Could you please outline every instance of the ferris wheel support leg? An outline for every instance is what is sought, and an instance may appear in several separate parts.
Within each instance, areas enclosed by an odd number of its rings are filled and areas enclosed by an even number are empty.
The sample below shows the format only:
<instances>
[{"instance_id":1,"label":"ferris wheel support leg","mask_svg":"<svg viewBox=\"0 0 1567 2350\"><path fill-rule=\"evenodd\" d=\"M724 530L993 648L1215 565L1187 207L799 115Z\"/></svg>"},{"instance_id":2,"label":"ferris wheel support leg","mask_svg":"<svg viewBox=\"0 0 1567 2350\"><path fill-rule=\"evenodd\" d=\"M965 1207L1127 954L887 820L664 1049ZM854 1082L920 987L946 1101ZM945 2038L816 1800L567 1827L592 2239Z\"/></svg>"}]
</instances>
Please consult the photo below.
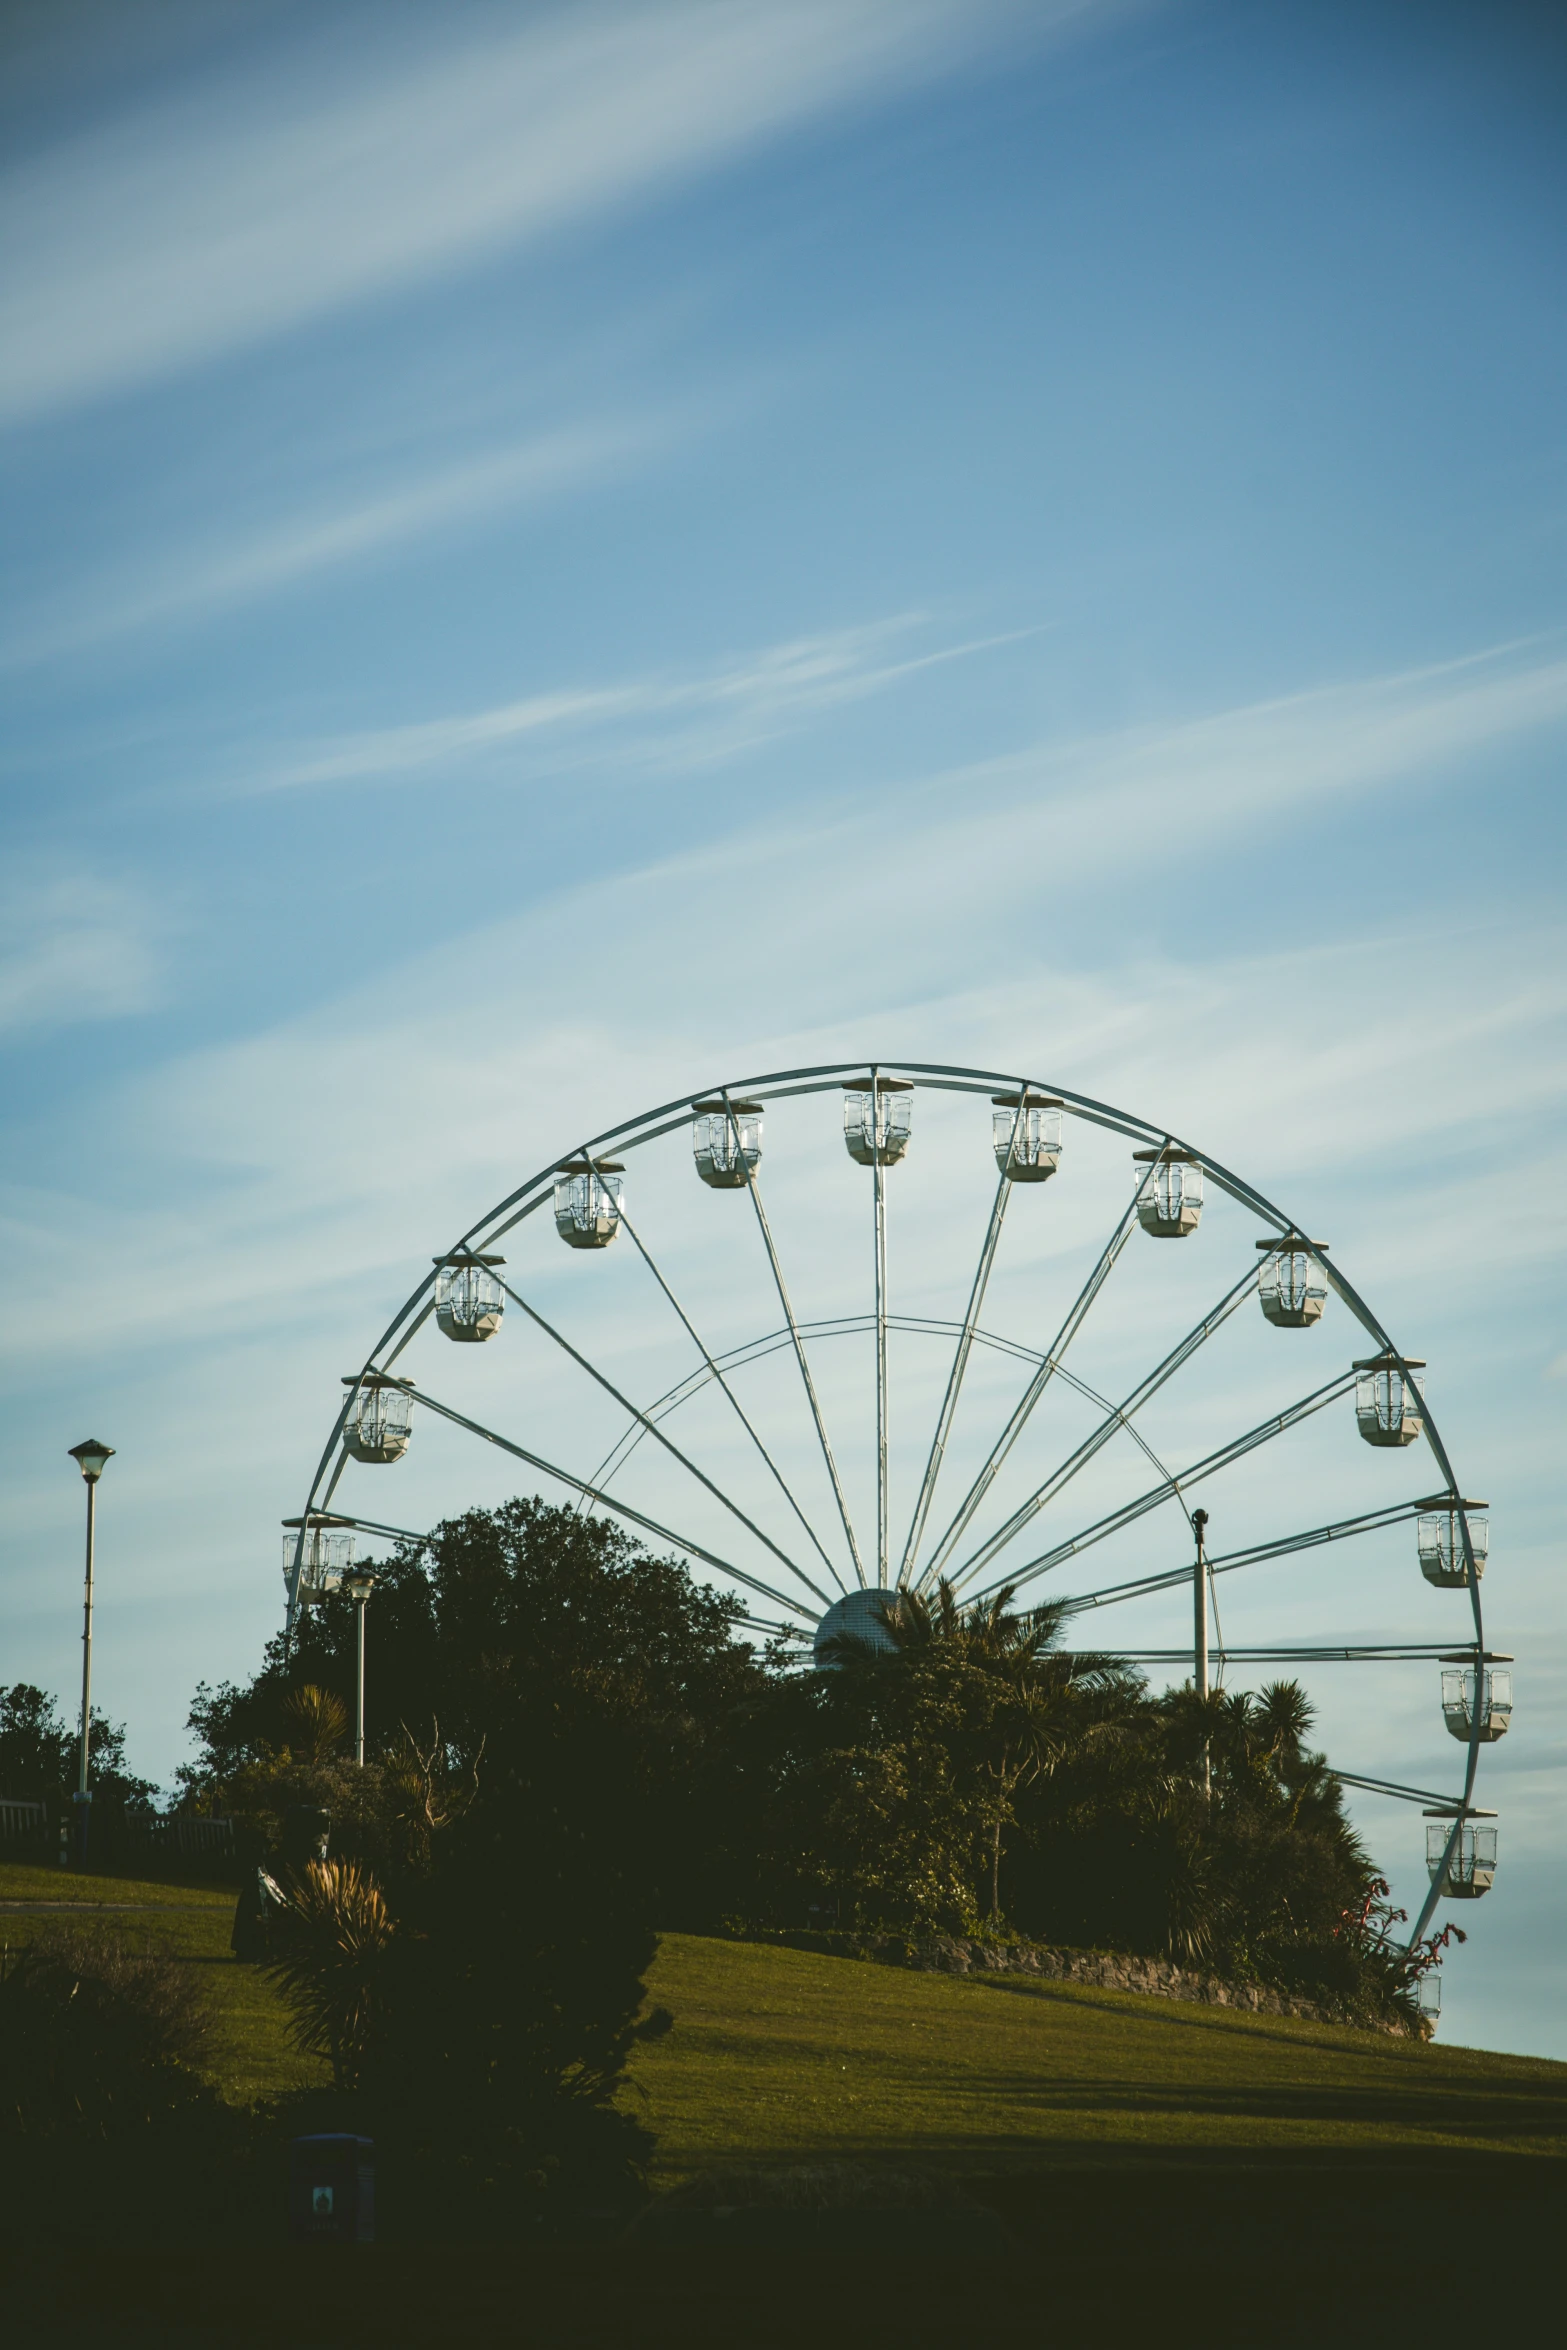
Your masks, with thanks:
<instances>
[{"instance_id":1,"label":"ferris wheel support leg","mask_svg":"<svg viewBox=\"0 0 1567 2350\"><path fill-rule=\"evenodd\" d=\"M749 1172L747 1184L789 1332L827 1472L840 1515L859 1587L867 1585L864 1567L834 1456L826 1431L819 1400L763 1203L758 1178L753 1170Z\"/></svg>"}]
</instances>

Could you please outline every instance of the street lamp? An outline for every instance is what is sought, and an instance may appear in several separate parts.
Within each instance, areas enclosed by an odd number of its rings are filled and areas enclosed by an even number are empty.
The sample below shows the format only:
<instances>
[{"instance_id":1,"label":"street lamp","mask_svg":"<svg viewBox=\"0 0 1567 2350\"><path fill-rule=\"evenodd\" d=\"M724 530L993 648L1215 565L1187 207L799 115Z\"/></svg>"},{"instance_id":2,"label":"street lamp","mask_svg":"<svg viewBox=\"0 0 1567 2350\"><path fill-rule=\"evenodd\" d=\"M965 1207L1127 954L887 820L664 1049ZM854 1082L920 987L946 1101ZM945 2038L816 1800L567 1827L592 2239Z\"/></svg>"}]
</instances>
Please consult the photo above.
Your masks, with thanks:
<instances>
[{"instance_id":1,"label":"street lamp","mask_svg":"<svg viewBox=\"0 0 1567 2350\"><path fill-rule=\"evenodd\" d=\"M355 1750L355 1763L362 1768L365 1758L365 1641L366 1607L376 1583L376 1575L363 1566L355 1566L343 1579L342 1588L358 1609L357 1682Z\"/></svg>"},{"instance_id":2,"label":"street lamp","mask_svg":"<svg viewBox=\"0 0 1567 2350\"><path fill-rule=\"evenodd\" d=\"M91 1797L88 1784L91 1692L91 1653L94 1574L95 1511L96 1485L115 1449L95 1440L88 1440L69 1449L69 1457L76 1459L87 1488L87 1503L82 1690L77 1791L74 1798L76 1859L78 1866L85 1867L88 1859L88 1829Z\"/></svg>"},{"instance_id":3,"label":"street lamp","mask_svg":"<svg viewBox=\"0 0 1567 2350\"><path fill-rule=\"evenodd\" d=\"M1209 1573L1204 1539L1210 1515L1200 1507L1192 1513L1191 1521L1196 1547L1194 1566L1194 1686L1199 1699L1205 1702L1209 1696L1208 1609L1209 1593ZM1205 1733L1203 1751L1203 1777L1205 1797L1211 1796L1211 1758L1209 1744Z\"/></svg>"}]
</instances>

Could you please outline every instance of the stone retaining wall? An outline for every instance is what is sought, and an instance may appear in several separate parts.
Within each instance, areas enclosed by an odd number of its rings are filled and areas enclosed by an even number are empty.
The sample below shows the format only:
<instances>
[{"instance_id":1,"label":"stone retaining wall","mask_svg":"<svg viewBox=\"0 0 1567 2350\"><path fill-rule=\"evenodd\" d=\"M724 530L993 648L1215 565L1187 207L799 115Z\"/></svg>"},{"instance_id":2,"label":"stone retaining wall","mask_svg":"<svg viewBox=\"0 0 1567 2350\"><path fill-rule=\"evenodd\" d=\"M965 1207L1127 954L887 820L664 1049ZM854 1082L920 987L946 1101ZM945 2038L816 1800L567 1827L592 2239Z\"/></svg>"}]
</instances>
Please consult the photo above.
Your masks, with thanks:
<instances>
[{"instance_id":1,"label":"stone retaining wall","mask_svg":"<svg viewBox=\"0 0 1567 2350\"><path fill-rule=\"evenodd\" d=\"M1356 2022L1359 2028L1407 2037L1409 2027L1397 2022L1354 2020L1320 2003L1255 1984L1231 1983L1209 1974L1186 1970L1164 1961L1123 1954L1066 1949L1025 1943L990 1943L947 1936L913 1939L892 1935L797 1931L778 1931L745 1937L825 1954L846 1956L922 1971L963 1975L973 1973L1018 1973L1195 2003L1328 2023Z\"/></svg>"}]
</instances>

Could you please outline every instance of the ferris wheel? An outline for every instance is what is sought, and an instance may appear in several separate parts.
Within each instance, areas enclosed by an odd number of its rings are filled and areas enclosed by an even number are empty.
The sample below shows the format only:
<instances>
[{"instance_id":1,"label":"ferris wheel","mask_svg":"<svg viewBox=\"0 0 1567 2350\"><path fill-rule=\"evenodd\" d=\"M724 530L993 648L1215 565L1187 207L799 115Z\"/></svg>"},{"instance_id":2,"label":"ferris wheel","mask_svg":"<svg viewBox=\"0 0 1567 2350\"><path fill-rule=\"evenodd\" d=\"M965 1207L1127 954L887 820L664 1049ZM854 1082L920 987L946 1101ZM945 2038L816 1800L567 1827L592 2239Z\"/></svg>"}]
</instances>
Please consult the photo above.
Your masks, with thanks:
<instances>
[{"instance_id":1,"label":"ferris wheel","mask_svg":"<svg viewBox=\"0 0 1567 2350\"><path fill-rule=\"evenodd\" d=\"M612 1516L737 1594L748 1629L815 1649L843 1631L884 1643L886 1595L949 1583L961 1600L1064 1598L1070 1619L1129 1609L1124 1662L1185 1668L1205 1695L1234 1666L1439 1665L1441 1725L1464 1750L1460 1789L1444 1792L1333 1766L1343 1785L1423 1807L1429 1889L1409 1939L1423 1936L1439 1899L1482 1896L1497 1870L1496 1816L1474 1802L1480 1752L1509 1728L1512 1659L1486 1649L1481 1607L1488 1505L1464 1495L1424 1393L1423 1362L1402 1352L1318 1239L1197 1145L1120 1109L1019 1074L904 1062L791 1069L713 1087L613 1124L544 1165L435 1257L344 1388L303 1511L283 1523L288 1619L355 1576L355 1537L424 1539L387 1519L361 1473L401 1464L431 1522L509 1489L521 1462L553 1497Z\"/></svg>"}]
</instances>

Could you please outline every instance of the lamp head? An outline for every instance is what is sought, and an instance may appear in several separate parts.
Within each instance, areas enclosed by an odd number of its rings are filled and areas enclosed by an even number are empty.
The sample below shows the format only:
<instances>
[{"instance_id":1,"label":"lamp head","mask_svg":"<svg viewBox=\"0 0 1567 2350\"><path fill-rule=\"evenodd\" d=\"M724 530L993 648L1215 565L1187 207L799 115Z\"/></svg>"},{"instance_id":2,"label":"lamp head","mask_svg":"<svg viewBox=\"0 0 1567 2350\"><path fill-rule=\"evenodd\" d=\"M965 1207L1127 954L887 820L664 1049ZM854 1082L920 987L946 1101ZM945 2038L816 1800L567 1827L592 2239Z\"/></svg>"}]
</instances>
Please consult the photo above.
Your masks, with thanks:
<instances>
[{"instance_id":1,"label":"lamp head","mask_svg":"<svg viewBox=\"0 0 1567 2350\"><path fill-rule=\"evenodd\" d=\"M89 1483L95 1483L101 1475L108 1459L114 1455L114 1449L96 1440L88 1440L69 1449L69 1455L76 1460L83 1476Z\"/></svg>"},{"instance_id":2,"label":"lamp head","mask_svg":"<svg viewBox=\"0 0 1567 2350\"><path fill-rule=\"evenodd\" d=\"M352 1601L361 1605L367 1602L375 1586L376 1578L374 1573L362 1567L354 1567L343 1576L342 1588Z\"/></svg>"}]
</instances>

